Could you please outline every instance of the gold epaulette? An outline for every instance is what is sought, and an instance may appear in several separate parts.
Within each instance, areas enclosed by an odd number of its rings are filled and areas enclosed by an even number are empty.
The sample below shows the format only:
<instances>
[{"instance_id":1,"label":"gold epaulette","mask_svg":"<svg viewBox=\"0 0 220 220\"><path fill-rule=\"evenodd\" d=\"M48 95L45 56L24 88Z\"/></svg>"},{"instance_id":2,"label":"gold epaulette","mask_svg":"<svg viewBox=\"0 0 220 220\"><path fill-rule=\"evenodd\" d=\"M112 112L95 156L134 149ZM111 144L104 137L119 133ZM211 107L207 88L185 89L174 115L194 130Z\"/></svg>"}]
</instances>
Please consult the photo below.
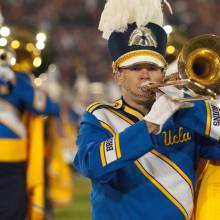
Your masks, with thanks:
<instances>
[{"instance_id":1,"label":"gold epaulette","mask_svg":"<svg viewBox=\"0 0 220 220\"><path fill-rule=\"evenodd\" d=\"M100 102L95 102L91 104L87 107L86 111L91 113L98 107L104 104Z\"/></svg>"},{"instance_id":2,"label":"gold epaulette","mask_svg":"<svg viewBox=\"0 0 220 220\"><path fill-rule=\"evenodd\" d=\"M117 100L116 100L111 106L116 109L120 109L122 107L123 103L121 98Z\"/></svg>"},{"instance_id":3,"label":"gold epaulette","mask_svg":"<svg viewBox=\"0 0 220 220\"><path fill-rule=\"evenodd\" d=\"M95 110L99 108L111 108L118 109L122 107L122 100L120 99L114 102L114 103L98 102L93 103L90 105L88 107L86 111L87 111L91 113Z\"/></svg>"}]
</instances>

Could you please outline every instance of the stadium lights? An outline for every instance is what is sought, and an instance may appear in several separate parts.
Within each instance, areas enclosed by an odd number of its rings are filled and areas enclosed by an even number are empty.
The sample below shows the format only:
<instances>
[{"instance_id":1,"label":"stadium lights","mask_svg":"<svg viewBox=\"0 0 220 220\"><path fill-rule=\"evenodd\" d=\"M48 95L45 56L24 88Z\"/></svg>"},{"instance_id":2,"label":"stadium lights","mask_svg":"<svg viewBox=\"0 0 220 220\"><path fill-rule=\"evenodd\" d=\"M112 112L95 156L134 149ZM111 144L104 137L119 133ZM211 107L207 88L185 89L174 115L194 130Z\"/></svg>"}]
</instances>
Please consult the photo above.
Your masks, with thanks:
<instances>
[{"instance_id":1,"label":"stadium lights","mask_svg":"<svg viewBox=\"0 0 220 220\"><path fill-rule=\"evenodd\" d=\"M37 68L41 66L42 62L42 59L39 57L35 57L33 61L33 66Z\"/></svg>"},{"instance_id":2,"label":"stadium lights","mask_svg":"<svg viewBox=\"0 0 220 220\"><path fill-rule=\"evenodd\" d=\"M34 51L35 47L32 43L27 43L25 47L28 52L30 52Z\"/></svg>"},{"instance_id":3,"label":"stadium lights","mask_svg":"<svg viewBox=\"0 0 220 220\"><path fill-rule=\"evenodd\" d=\"M0 37L0 46L5 47L6 46L8 42L7 39L2 37L1 39Z\"/></svg>"},{"instance_id":4,"label":"stadium lights","mask_svg":"<svg viewBox=\"0 0 220 220\"><path fill-rule=\"evenodd\" d=\"M45 47L45 41L47 40L47 36L46 33L42 32L38 32L40 33L37 33L36 38L37 42L36 43L36 48L39 50L43 50Z\"/></svg>"},{"instance_id":5,"label":"stadium lights","mask_svg":"<svg viewBox=\"0 0 220 220\"><path fill-rule=\"evenodd\" d=\"M169 45L166 50L167 53L170 54L174 54L174 53L176 50L174 46L173 45Z\"/></svg>"},{"instance_id":6,"label":"stadium lights","mask_svg":"<svg viewBox=\"0 0 220 220\"><path fill-rule=\"evenodd\" d=\"M43 50L45 47L45 43L41 41L38 41L36 44L36 48L40 50Z\"/></svg>"},{"instance_id":7,"label":"stadium lights","mask_svg":"<svg viewBox=\"0 0 220 220\"><path fill-rule=\"evenodd\" d=\"M45 42L47 38L47 35L43 32L39 32L36 36L36 40L39 42Z\"/></svg>"},{"instance_id":8,"label":"stadium lights","mask_svg":"<svg viewBox=\"0 0 220 220\"><path fill-rule=\"evenodd\" d=\"M6 26L4 26L0 28L0 35L4 37L8 37L9 36L11 32L9 28Z\"/></svg>"},{"instance_id":9,"label":"stadium lights","mask_svg":"<svg viewBox=\"0 0 220 220\"><path fill-rule=\"evenodd\" d=\"M166 33L168 34L172 33L173 29L174 28L170 25L166 25L163 27Z\"/></svg>"},{"instance_id":10,"label":"stadium lights","mask_svg":"<svg viewBox=\"0 0 220 220\"><path fill-rule=\"evenodd\" d=\"M11 43L11 47L14 49L18 49L19 48L21 44L20 41L16 40L13 40Z\"/></svg>"}]
</instances>

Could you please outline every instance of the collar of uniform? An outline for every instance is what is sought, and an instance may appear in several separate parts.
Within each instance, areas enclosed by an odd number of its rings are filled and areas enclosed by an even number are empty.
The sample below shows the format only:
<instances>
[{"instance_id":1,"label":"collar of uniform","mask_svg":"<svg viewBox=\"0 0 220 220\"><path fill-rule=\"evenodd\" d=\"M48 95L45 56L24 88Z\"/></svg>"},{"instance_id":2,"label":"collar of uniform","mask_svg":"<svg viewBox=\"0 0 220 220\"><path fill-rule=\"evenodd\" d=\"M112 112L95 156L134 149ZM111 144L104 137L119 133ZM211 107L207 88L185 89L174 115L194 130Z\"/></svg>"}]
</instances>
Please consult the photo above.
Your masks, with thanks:
<instances>
[{"instance_id":1,"label":"collar of uniform","mask_svg":"<svg viewBox=\"0 0 220 220\"><path fill-rule=\"evenodd\" d=\"M122 96L121 98L116 101L113 105L114 108L123 110L123 111L136 118L139 120L141 120L144 116L144 114L140 111L134 108L128 104L127 104L123 98Z\"/></svg>"}]
</instances>

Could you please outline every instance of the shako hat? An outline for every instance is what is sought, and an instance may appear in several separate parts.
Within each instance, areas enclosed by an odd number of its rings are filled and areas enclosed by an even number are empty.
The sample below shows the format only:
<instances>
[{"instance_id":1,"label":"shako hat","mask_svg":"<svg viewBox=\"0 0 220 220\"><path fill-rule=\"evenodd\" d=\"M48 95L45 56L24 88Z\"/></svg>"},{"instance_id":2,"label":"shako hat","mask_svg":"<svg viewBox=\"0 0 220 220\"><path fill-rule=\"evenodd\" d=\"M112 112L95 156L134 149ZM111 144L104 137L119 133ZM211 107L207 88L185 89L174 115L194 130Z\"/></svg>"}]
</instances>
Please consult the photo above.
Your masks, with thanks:
<instances>
[{"instance_id":1,"label":"shako hat","mask_svg":"<svg viewBox=\"0 0 220 220\"><path fill-rule=\"evenodd\" d=\"M163 24L162 0L107 0L105 7L102 13L99 25L99 30L103 31L103 38L108 39L108 46L112 59L113 73L119 68L125 68L140 63L150 63L156 65L161 68L166 68L167 64L164 55L166 50L167 40L167 35L162 26Z\"/></svg>"}]
</instances>

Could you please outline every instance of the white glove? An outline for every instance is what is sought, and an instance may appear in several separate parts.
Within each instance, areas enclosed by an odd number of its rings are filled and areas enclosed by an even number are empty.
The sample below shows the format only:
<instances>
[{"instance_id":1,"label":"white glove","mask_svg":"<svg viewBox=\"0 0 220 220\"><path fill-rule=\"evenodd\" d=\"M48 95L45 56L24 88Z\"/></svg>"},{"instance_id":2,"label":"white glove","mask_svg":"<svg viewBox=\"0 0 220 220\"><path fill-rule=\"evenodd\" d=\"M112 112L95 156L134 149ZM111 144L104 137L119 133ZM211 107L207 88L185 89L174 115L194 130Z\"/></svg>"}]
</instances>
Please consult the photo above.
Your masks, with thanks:
<instances>
[{"instance_id":1,"label":"white glove","mask_svg":"<svg viewBox=\"0 0 220 220\"><path fill-rule=\"evenodd\" d=\"M165 94L169 96L171 100L172 98L172 100L175 99L182 98L184 97L184 93L183 91L178 89L174 86L171 85L171 86L160 87L159 90L163 92Z\"/></svg>"},{"instance_id":2,"label":"white glove","mask_svg":"<svg viewBox=\"0 0 220 220\"><path fill-rule=\"evenodd\" d=\"M150 111L143 119L146 121L159 125L160 128L157 134L161 132L162 128L165 123L178 109L182 108L186 108L193 107L193 104L188 102L178 102L172 101L172 99L166 94L164 94L159 97L158 98L153 105Z\"/></svg>"}]
</instances>

